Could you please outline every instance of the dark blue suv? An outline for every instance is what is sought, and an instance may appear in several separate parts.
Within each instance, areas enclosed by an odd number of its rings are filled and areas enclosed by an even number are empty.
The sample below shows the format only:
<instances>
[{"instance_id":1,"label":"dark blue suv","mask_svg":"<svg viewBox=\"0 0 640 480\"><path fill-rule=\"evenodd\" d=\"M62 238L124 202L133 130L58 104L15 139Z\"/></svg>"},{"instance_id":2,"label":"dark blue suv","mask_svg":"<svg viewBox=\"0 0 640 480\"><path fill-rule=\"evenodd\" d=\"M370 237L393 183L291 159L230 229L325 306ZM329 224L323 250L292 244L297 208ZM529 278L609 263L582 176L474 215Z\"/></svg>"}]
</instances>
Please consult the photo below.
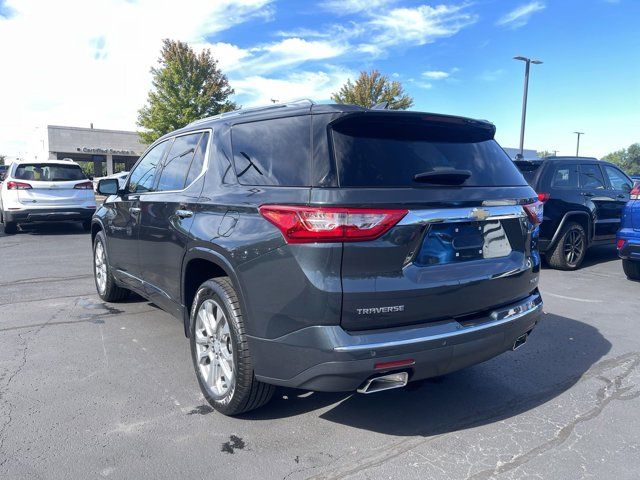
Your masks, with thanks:
<instances>
[{"instance_id":1,"label":"dark blue suv","mask_svg":"<svg viewBox=\"0 0 640 480\"><path fill-rule=\"evenodd\" d=\"M630 193L630 200L626 205L622 217L621 227L617 234L617 245L618 253L622 260L623 268L626 275L629 279L640 280L640 182L637 182Z\"/></svg>"},{"instance_id":2,"label":"dark blue suv","mask_svg":"<svg viewBox=\"0 0 640 480\"><path fill-rule=\"evenodd\" d=\"M96 287L102 299L115 302L134 290L180 319L189 338L196 375L205 398L220 412L231 415L257 408L268 401L277 385L323 391L357 391L368 393L404 386L406 382L440 375L481 362L522 345L538 321L543 304L538 289L540 262L536 244L542 209L536 194L494 139L495 127L488 122L452 116L368 109L346 105L318 105L306 101L233 112L201 120L157 140L139 160L122 190L116 180L101 180L98 191L110 195L93 217L92 233Z\"/></svg>"}]
</instances>

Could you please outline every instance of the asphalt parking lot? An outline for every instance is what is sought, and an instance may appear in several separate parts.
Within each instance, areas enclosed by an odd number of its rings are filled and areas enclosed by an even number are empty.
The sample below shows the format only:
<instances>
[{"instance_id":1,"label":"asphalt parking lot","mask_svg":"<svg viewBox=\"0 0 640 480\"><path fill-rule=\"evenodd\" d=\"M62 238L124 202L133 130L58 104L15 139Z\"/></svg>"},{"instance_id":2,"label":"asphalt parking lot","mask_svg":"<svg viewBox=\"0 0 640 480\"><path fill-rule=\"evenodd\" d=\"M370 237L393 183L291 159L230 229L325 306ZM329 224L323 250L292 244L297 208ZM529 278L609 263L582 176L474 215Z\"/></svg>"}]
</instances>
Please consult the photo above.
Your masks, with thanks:
<instances>
[{"instance_id":1,"label":"asphalt parking lot","mask_svg":"<svg viewBox=\"0 0 640 480\"><path fill-rule=\"evenodd\" d=\"M543 271L541 283L547 314L524 347L464 371L375 395L313 393L281 389L269 406L239 418L228 418L212 411L202 398L193 372L188 347L180 322L139 297L120 304L104 304L94 292L89 235L74 225L47 225L9 236L0 233L0 478L100 478L361 479L542 478L557 479L600 478L635 479L640 471L640 284L626 280L613 248L590 251L584 268L577 272Z\"/></svg>"}]
</instances>

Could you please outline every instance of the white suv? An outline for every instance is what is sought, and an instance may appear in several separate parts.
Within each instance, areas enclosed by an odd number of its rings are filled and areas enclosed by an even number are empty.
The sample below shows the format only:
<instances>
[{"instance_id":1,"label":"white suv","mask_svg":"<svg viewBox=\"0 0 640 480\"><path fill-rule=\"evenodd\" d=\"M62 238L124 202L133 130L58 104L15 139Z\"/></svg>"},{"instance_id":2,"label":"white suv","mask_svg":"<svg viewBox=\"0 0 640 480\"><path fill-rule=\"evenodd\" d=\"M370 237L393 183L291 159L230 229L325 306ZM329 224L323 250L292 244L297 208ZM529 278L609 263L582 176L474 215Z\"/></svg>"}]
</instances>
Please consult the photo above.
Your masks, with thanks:
<instances>
[{"instance_id":1,"label":"white suv","mask_svg":"<svg viewBox=\"0 0 640 480\"><path fill-rule=\"evenodd\" d=\"M88 180L79 165L73 161L61 160L49 160L45 161L21 161L11 164L0 187L0 220L4 225L5 233L16 233L17 224L26 223L73 220L82 222L84 229L89 230L92 216L96 208L96 202L92 182Z\"/></svg>"}]
</instances>

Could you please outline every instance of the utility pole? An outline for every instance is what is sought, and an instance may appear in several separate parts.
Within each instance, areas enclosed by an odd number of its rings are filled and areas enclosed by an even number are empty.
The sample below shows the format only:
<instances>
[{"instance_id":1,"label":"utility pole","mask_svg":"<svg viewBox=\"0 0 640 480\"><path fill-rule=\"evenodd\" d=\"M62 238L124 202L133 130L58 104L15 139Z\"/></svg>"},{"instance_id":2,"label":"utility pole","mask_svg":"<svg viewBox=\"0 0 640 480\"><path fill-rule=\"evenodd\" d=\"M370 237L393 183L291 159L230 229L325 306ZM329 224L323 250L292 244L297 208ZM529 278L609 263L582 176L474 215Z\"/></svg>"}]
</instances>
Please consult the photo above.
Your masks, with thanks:
<instances>
[{"instance_id":1,"label":"utility pole","mask_svg":"<svg viewBox=\"0 0 640 480\"><path fill-rule=\"evenodd\" d=\"M543 62L539 60L535 59L531 59L527 57L521 56L514 57L515 60L524 61L526 65L525 68L524 91L523 95L522 116L521 122L520 145L520 154L521 158L523 157L526 116L528 89L529 78L530 64L542 64Z\"/></svg>"},{"instance_id":2,"label":"utility pole","mask_svg":"<svg viewBox=\"0 0 640 480\"><path fill-rule=\"evenodd\" d=\"M576 153L576 157L580 156L579 155L580 136L585 134L582 132L575 131L574 134L577 134L577 140Z\"/></svg>"}]
</instances>

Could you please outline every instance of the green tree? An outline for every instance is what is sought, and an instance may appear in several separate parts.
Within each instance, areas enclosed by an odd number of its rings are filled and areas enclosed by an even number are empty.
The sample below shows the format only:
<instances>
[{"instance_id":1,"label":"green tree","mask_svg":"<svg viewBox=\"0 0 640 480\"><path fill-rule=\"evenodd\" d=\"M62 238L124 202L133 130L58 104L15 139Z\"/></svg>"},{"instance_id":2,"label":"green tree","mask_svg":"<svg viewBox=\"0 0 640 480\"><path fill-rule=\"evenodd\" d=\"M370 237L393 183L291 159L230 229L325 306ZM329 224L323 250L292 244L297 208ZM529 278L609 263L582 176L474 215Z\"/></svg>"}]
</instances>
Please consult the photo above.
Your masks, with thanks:
<instances>
[{"instance_id":1,"label":"green tree","mask_svg":"<svg viewBox=\"0 0 640 480\"><path fill-rule=\"evenodd\" d=\"M198 54L185 42L164 39L157 67L151 67L153 89L149 92L146 105L139 110L137 124L145 130L140 132L141 141L151 143L164 134L185 126L191 122L205 117L236 109L236 104L228 99L235 92L230 86L227 78L218 67L218 63L207 48Z\"/></svg>"},{"instance_id":2,"label":"green tree","mask_svg":"<svg viewBox=\"0 0 640 480\"><path fill-rule=\"evenodd\" d=\"M555 155L554 152L550 152L550 151L545 150L543 151L538 151L537 153L537 157L539 158L543 158L553 156Z\"/></svg>"},{"instance_id":3,"label":"green tree","mask_svg":"<svg viewBox=\"0 0 640 480\"><path fill-rule=\"evenodd\" d=\"M635 143L626 148L610 153L602 158L602 160L608 161L617 165L630 175L640 175L640 143Z\"/></svg>"},{"instance_id":4,"label":"green tree","mask_svg":"<svg viewBox=\"0 0 640 480\"><path fill-rule=\"evenodd\" d=\"M370 108L379 103L385 102L389 102L389 108L396 110L405 110L409 108L413 105L413 98L405 94L401 83L397 81L390 81L387 76L374 69L369 72L362 71L354 84L350 79L341 87L340 91L331 95L332 100L341 104L352 104Z\"/></svg>"}]
</instances>

